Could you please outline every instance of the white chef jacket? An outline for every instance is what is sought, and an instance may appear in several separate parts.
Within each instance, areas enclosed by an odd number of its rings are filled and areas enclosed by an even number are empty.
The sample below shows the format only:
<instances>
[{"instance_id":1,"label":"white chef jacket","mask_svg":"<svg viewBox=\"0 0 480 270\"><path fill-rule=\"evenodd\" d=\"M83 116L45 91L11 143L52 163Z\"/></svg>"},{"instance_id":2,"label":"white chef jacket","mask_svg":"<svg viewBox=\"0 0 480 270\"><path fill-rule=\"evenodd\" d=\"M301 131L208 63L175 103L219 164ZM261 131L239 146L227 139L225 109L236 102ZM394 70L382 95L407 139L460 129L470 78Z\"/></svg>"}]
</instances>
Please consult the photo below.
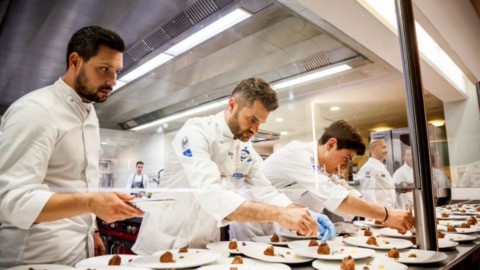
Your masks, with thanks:
<instances>
[{"instance_id":1,"label":"white chef jacket","mask_svg":"<svg viewBox=\"0 0 480 270\"><path fill-rule=\"evenodd\" d=\"M53 192L86 192L98 187L99 172L98 167L100 142L98 121L93 105L82 103L80 97L60 78L54 84L27 94L10 106L1 121L0 150L0 226L0 268L22 264L37 264L48 263L72 265L88 256L93 256L93 244L94 216L89 214L48 222L33 224Z\"/></svg>"},{"instance_id":2,"label":"white chef jacket","mask_svg":"<svg viewBox=\"0 0 480 270\"><path fill-rule=\"evenodd\" d=\"M401 167L397 169L393 175L395 185L399 186L406 188L414 188L414 175L413 168L407 164L405 162ZM404 193L399 193L397 197L397 207L400 209L407 209L406 206L408 204L413 206L413 191L409 191Z\"/></svg>"},{"instance_id":3,"label":"white chef jacket","mask_svg":"<svg viewBox=\"0 0 480 270\"><path fill-rule=\"evenodd\" d=\"M149 178L146 174L137 175L137 173L133 173L135 174L130 175L127 181L126 190L127 188L127 194L135 193L139 193L142 191L146 191L149 186ZM138 184L141 183L143 187L144 188L137 188L136 185Z\"/></svg>"},{"instance_id":4,"label":"white chef jacket","mask_svg":"<svg viewBox=\"0 0 480 270\"><path fill-rule=\"evenodd\" d=\"M469 188L473 187L477 188L480 187L480 161L476 161L472 163L471 163L467 166L463 175L459 183L459 187L469 187Z\"/></svg>"},{"instance_id":5,"label":"white chef jacket","mask_svg":"<svg viewBox=\"0 0 480 270\"><path fill-rule=\"evenodd\" d=\"M316 212L322 212L325 207L330 211L335 212L339 206L350 193L356 196L360 195L357 191L348 189L337 180L333 181L332 178L323 173L321 169L316 165L314 156L316 152L316 142L303 143L299 141L292 141L268 157L262 164L262 171L267 178L278 190L286 195L295 203L306 207ZM239 223L230 225L231 229L230 236L242 240L247 240L255 236L267 235L271 234L273 229L269 230L263 227L258 223ZM241 238L244 234L250 237ZM352 217L346 216L347 220Z\"/></svg>"},{"instance_id":6,"label":"white chef jacket","mask_svg":"<svg viewBox=\"0 0 480 270\"><path fill-rule=\"evenodd\" d=\"M287 197L277 192L260 171L261 158L253 148L251 142L235 141L222 112L212 116L189 119L178 132L173 141L166 164L164 178L160 184L160 188L164 188L166 192L154 193L152 198L167 198L176 200L175 209L171 210L163 210L158 213L146 213L143 219L139 234L136 242L132 249L138 254L145 255L161 250L186 246L204 248L209 242L220 241L219 227L226 225L229 221L224 218L232 213L247 199L241 195L247 191L255 201L285 207L292 203Z\"/></svg>"},{"instance_id":7,"label":"white chef jacket","mask_svg":"<svg viewBox=\"0 0 480 270\"><path fill-rule=\"evenodd\" d=\"M374 158L370 157L366 163L362 166L357 175L360 183L360 191L364 199L381 205L388 208L396 208L396 198L395 187L394 182L389 172L384 164L380 161Z\"/></svg>"}]
</instances>

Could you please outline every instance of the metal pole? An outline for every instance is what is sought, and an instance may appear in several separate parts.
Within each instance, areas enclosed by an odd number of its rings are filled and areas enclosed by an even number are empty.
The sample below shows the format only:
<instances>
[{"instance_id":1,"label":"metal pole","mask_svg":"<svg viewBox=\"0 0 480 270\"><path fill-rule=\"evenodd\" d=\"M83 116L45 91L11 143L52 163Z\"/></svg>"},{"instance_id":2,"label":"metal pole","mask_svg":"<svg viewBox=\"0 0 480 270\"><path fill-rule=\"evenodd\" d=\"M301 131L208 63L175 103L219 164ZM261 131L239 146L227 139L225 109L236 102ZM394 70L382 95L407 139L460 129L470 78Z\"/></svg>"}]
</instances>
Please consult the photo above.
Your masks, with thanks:
<instances>
[{"instance_id":1,"label":"metal pole","mask_svg":"<svg viewBox=\"0 0 480 270\"><path fill-rule=\"evenodd\" d=\"M429 152L429 144L427 130L427 125L421 78L414 19L411 0L395 0L397 17L398 33L402 56L403 73L404 77L406 91L408 122L412 150L415 185L414 194L416 226L416 242L420 249L434 250L438 250L438 246L436 234L435 214L435 210Z\"/></svg>"}]
</instances>

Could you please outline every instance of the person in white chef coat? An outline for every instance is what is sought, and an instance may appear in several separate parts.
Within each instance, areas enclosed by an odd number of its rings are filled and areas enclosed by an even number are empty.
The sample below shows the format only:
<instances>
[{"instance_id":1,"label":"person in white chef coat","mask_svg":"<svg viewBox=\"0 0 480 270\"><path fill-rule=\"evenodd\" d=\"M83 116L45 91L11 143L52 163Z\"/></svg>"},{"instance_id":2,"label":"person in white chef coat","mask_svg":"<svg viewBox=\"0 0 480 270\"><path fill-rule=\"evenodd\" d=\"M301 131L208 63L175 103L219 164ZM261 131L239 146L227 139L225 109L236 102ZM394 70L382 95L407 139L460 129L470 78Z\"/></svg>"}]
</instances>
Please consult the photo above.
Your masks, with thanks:
<instances>
[{"instance_id":1,"label":"person in white chef coat","mask_svg":"<svg viewBox=\"0 0 480 270\"><path fill-rule=\"evenodd\" d=\"M414 219L407 211L392 209L387 209L380 205L359 198L360 194L337 176L348 169L349 163L358 155L363 155L365 151L365 146L361 137L353 126L342 120L337 120L328 127L317 142L308 142L292 141L268 157L262 165L262 171L267 178L277 189L285 194L297 204L305 206L317 212L321 212L325 208L336 214L350 218L355 215L374 219L385 222L386 225L405 231L414 225ZM231 224L231 237L240 238L245 235L250 237L272 234L272 228L253 223L243 224Z\"/></svg>"},{"instance_id":2,"label":"person in white chef coat","mask_svg":"<svg viewBox=\"0 0 480 270\"><path fill-rule=\"evenodd\" d=\"M368 160L360 169L357 175L360 185L360 191L364 199L371 202L377 203L387 208L392 208L396 207L396 194L394 181L383 162L386 158L388 152L386 142L382 139L375 139L370 142L369 146L370 156Z\"/></svg>"},{"instance_id":3,"label":"person in white chef coat","mask_svg":"<svg viewBox=\"0 0 480 270\"><path fill-rule=\"evenodd\" d=\"M277 192L260 171L261 158L252 146L250 139L258 130L260 125L266 121L269 113L278 107L276 92L261 78L250 78L242 81L235 87L229 99L226 110L212 116L189 119L178 132L172 142L165 168L165 174L160 187L168 191L153 194L152 198L174 199L176 203L174 209L161 211L157 213L145 213L138 237L132 250L138 254L151 254L157 251L185 246L204 248L208 243L220 240L219 228L232 222L274 222L285 228L292 229L304 235L317 235L317 228L326 238L334 236L334 227L325 215L312 214L304 208L293 204L286 196ZM247 189L252 199L242 196Z\"/></svg>"},{"instance_id":4,"label":"person in white chef coat","mask_svg":"<svg viewBox=\"0 0 480 270\"><path fill-rule=\"evenodd\" d=\"M146 192L145 189L146 189L149 182L149 177L143 173L144 166L144 162L140 161L137 161L136 166L136 171L134 174L130 175L127 181L127 185L126 187L128 191L127 193L130 194L134 195L136 197L142 197L146 196Z\"/></svg>"},{"instance_id":5,"label":"person in white chef coat","mask_svg":"<svg viewBox=\"0 0 480 270\"><path fill-rule=\"evenodd\" d=\"M398 208L403 209L407 209L408 205L413 206L413 197L414 179L413 164L411 147L405 147L403 157L404 164L394 172L393 177L395 185L399 193L397 197L397 204Z\"/></svg>"},{"instance_id":6,"label":"person in white chef coat","mask_svg":"<svg viewBox=\"0 0 480 270\"><path fill-rule=\"evenodd\" d=\"M95 232L95 215L108 222L139 216L143 213L124 202L135 197L112 192L93 192L98 188L99 174L99 156L100 145L98 120L92 102L102 102L106 100L116 82L116 74L122 67L122 53L125 47L121 38L114 32L104 28L93 26L80 29L71 37L67 50L67 72L53 84L27 94L11 105L2 118L0 129L0 269L23 264L53 264L72 265L88 257L104 253L104 248L99 235Z\"/></svg>"}]
</instances>

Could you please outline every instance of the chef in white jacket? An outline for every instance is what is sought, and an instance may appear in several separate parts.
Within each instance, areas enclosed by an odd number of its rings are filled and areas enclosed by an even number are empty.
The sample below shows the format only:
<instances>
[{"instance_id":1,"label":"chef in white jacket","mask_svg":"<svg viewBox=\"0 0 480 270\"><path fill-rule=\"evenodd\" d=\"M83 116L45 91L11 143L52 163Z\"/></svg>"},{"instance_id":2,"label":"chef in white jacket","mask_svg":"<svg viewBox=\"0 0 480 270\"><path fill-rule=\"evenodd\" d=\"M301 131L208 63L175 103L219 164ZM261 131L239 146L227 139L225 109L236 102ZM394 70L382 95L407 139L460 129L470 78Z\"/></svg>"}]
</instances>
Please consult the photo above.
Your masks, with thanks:
<instances>
[{"instance_id":1,"label":"chef in white jacket","mask_svg":"<svg viewBox=\"0 0 480 270\"><path fill-rule=\"evenodd\" d=\"M0 129L0 269L23 264L54 264L73 265L79 261L95 255L101 255L105 250L99 235L94 232L96 226L94 214L109 222L125 219L141 215L141 211L135 209L124 202L134 197L110 192L93 192L98 188L99 172L98 168L100 144L98 120L92 102L102 102L106 100L116 82L116 74L122 66L122 53L125 44L117 34L104 28L91 26L80 29L72 37L69 43L67 55L67 71L64 76L51 85L27 94L11 105L2 118Z\"/></svg>"},{"instance_id":2,"label":"chef in white jacket","mask_svg":"<svg viewBox=\"0 0 480 270\"><path fill-rule=\"evenodd\" d=\"M372 140L369 145L370 157L366 163L362 166L357 175L360 183L360 190L365 200L376 203L388 208L392 208L396 207L396 195L394 181L386 167L383 163L387 154L387 147L385 141L381 138L376 140Z\"/></svg>"},{"instance_id":3,"label":"chef in white jacket","mask_svg":"<svg viewBox=\"0 0 480 270\"><path fill-rule=\"evenodd\" d=\"M265 178L260 171L261 158L253 148L250 139L258 130L260 124L265 122L270 112L278 107L276 93L263 79L251 78L242 81L236 86L232 93L225 111L212 116L189 119L178 132L173 141L165 167L165 172L161 187L167 191L155 194L151 198L167 198L176 200L175 209L162 211L157 214L147 212L142 223L139 235L133 249L138 254L151 254L157 251L185 246L205 248L206 244L220 240L219 228L232 222L274 222L285 228L293 229L304 235L317 235L317 221L321 229L326 228L330 233L334 230L333 225L323 214L312 217L306 209L295 205L284 195L278 193ZM246 189L254 199L248 200L243 195Z\"/></svg>"},{"instance_id":4,"label":"chef in white jacket","mask_svg":"<svg viewBox=\"0 0 480 270\"><path fill-rule=\"evenodd\" d=\"M365 151L365 146L360 136L353 126L342 120L330 124L317 142L306 142L292 141L268 157L262 165L262 171L267 178L279 191L284 193L295 203L309 208L319 213L325 208L335 213L346 217L359 216L370 218L385 222L389 226L405 231L414 225L414 218L406 211L391 209L386 209L380 205L368 202L360 197L359 193L348 185L343 179L339 179L338 175L343 173L348 167L349 163L358 155L363 155ZM239 238L239 235L250 235L250 237L271 234L271 228L262 227L255 223L237 223L231 225L231 237Z\"/></svg>"},{"instance_id":5,"label":"chef in white jacket","mask_svg":"<svg viewBox=\"0 0 480 270\"><path fill-rule=\"evenodd\" d=\"M397 169L393 175L394 182L398 190L400 191L397 197L397 206L401 209L407 209L408 205L413 206L413 196L414 178L412 154L411 147L409 146L404 149L403 159L405 163L401 167Z\"/></svg>"}]
</instances>

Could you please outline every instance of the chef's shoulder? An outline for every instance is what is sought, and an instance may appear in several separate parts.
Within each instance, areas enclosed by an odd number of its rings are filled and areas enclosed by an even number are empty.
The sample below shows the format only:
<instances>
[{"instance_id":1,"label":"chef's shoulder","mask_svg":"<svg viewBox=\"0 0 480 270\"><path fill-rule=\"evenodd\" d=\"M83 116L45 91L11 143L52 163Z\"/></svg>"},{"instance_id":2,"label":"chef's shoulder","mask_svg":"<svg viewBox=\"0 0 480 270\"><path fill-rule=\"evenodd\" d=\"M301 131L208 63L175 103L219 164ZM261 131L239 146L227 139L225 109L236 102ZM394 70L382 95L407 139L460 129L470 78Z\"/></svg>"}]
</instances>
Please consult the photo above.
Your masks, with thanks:
<instances>
[{"instance_id":1,"label":"chef's shoulder","mask_svg":"<svg viewBox=\"0 0 480 270\"><path fill-rule=\"evenodd\" d=\"M205 117L196 117L188 119L179 131L179 133L189 133L186 135L194 135L205 136L208 138L212 138L213 136L214 135L219 133L216 129L215 121L214 116L207 116Z\"/></svg>"}]
</instances>

